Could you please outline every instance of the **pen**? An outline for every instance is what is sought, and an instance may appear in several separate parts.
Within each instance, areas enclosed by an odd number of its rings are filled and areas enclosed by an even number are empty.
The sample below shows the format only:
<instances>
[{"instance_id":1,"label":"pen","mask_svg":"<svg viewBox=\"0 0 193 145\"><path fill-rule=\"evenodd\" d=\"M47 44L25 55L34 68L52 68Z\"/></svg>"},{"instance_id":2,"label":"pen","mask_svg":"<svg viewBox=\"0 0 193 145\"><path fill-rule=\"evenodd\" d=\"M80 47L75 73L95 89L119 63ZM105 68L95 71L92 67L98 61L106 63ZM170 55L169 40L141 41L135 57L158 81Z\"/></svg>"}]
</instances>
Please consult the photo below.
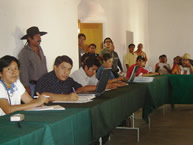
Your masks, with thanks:
<instances>
[{"instance_id":1,"label":"pen","mask_svg":"<svg viewBox=\"0 0 193 145\"><path fill-rule=\"evenodd\" d=\"M73 92L76 94L76 91L74 87L72 87Z\"/></svg>"}]
</instances>

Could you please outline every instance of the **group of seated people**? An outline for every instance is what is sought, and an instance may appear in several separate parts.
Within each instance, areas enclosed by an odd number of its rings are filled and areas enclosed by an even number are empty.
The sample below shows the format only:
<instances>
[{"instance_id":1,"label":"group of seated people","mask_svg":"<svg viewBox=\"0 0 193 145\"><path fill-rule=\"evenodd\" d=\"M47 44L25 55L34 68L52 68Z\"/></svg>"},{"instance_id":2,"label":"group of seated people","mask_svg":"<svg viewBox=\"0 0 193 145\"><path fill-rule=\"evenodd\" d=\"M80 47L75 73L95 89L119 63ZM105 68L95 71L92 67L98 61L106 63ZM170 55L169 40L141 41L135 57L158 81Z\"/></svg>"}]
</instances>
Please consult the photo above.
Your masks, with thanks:
<instances>
[{"instance_id":1,"label":"group of seated people","mask_svg":"<svg viewBox=\"0 0 193 145\"><path fill-rule=\"evenodd\" d=\"M161 75L168 74L178 74L176 75L181 74L185 75L188 74L193 74L193 62L190 55L191 54L185 53L182 57L178 56L174 57L173 63L173 67L171 69L170 64L167 63L167 57L168 56L164 55L159 56L159 63L156 64L155 68L155 72L157 72L161 74Z\"/></svg>"},{"instance_id":2,"label":"group of seated people","mask_svg":"<svg viewBox=\"0 0 193 145\"><path fill-rule=\"evenodd\" d=\"M95 91L98 81L100 80L103 69L108 68L112 68L106 88L111 89L115 89L118 87L126 85L125 81L128 81L135 67L138 66L138 68L136 72L136 76L142 76L140 77L172 73L173 74L193 74L193 67L191 63L191 59L189 54L185 54L181 57L178 56L174 58L174 65L172 70L167 62L167 58L166 55L161 55L159 58L159 63L156 64L155 72L149 72L144 68L147 60L144 56L140 55L136 57L136 63L130 66L128 69L125 78L122 74L123 72L122 67L117 68L118 64L114 69L114 62L116 59L120 61L118 55L114 50L113 41L109 38L104 39L105 48L101 50L100 54L96 54L95 50L97 45L93 44L89 45L90 51L82 55L81 60L81 67L76 71L71 74L71 70L73 66L73 62L71 58L65 55L59 56L55 58L54 66L52 71L43 75L38 81L35 90L36 94L38 97L37 99L33 99L27 92L22 84L19 79L19 69L20 63L15 57L7 55L1 58L0 59L0 75L1 79L0 88L0 116L17 111L26 110L38 106L42 105L49 102L56 101L76 101L78 97L77 93ZM22 100L24 104L20 104Z\"/></svg>"}]
</instances>

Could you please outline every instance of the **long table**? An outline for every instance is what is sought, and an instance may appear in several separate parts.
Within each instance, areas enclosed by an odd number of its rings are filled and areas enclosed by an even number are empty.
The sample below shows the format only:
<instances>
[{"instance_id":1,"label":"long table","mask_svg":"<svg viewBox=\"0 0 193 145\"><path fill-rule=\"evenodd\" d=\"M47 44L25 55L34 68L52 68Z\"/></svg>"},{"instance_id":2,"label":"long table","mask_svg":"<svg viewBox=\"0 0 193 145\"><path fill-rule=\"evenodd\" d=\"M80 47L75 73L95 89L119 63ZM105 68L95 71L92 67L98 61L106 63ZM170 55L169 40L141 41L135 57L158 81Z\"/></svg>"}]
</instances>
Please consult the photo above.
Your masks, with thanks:
<instances>
[{"instance_id":1,"label":"long table","mask_svg":"<svg viewBox=\"0 0 193 145\"><path fill-rule=\"evenodd\" d=\"M10 116L12 114L4 116L0 118L0 144L3 145L85 145L90 144L91 140L91 120L90 113L88 109L68 109L63 111L45 111L33 112L23 111L17 113L23 113L25 116L25 120L21 122L21 128L19 128L16 122L10 122Z\"/></svg>"},{"instance_id":2,"label":"long table","mask_svg":"<svg viewBox=\"0 0 193 145\"><path fill-rule=\"evenodd\" d=\"M106 93L100 97L94 99L94 100L95 101L84 104L58 104L64 106L67 108L88 108L90 109L92 125L92 140L94 141L98 139L99 137L104 136L111 132L111 130L117 126L130 115L134 112L138 110L139 108L143 107L146 101L146 90L146 86L145 86L141 84L134 84L123 87L122 87L116 90L112 90Z\"/></svg>"},{"instance_id":3,"label":"long table","mask_svg":"<svg viewBox=\"0 0 193 145\"><path fill-rule=\"evenodd\" d=\"M94 141L96 141L99 137L107 135L111 130L117 126L125 119L134 112L143 107L143 115L144 119L147 119L148 115L154 110L158 107L164 104L179 103L184 103L189 104L193 103L192 91L193 85L193 75L185 76L176 76L169 75L167 76L161 76L155 77L153 82L149 83L139 84L134 83L124 87L106 92L103 96L96 98L91 102L83 104L59 104L67 108L65 111L56 111L34 112L28 112L22 111L21 113L25 114L25 120L21 122L22 128L18 128L18 126L14 123L9 121L10 114L0 118L0 144L7 145L17 145L22 144L35 145L33 144L50 145L54 144L57 145L88 145Z\"/></svg>"}]
</instances>

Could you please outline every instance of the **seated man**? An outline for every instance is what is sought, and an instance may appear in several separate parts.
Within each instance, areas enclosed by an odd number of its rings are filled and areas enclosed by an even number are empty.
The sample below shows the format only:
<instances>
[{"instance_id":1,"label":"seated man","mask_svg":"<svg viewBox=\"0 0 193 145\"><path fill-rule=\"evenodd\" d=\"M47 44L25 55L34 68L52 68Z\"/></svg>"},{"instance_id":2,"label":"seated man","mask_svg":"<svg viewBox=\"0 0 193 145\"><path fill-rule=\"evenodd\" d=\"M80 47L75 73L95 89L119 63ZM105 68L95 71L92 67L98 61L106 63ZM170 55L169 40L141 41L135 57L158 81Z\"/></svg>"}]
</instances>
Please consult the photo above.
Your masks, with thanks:
<instances>
[{"instance_id":1,"label":"seated man","mask_svg":"<svg viewBox=\"0 0 193 145\"><path fill-rule=\"evenodd\" d=\"M105 53L102 58L102 64L97 71L97 72L96 76L98 80L101 78L101 74L104 68L112 68L113 64L113 58L111 54L107 53ZM120 81L124 81L128 80L126 78L121 76L117 78L115 78L114 74L111 72L108 83L112 83L117 86L123 86L127 84L124 83Z\"/></svg>"},{"instance_id":2,"label":"seated man","mask_svg":"<svg viewBox=\"0 0 193 145\"><path fill-rule=\"evenodd\" d=\"M172 74L185 74L183 75L189 74L193 74L193 67L190 62L191 58L190 54L187 53L186 52L182 58L182 60L181 64L176 64L172 71Z\"/></svg>"},{"instance_id":3,"label":"seated man","mask_svg":"<svg viewBox=\"0 0 193 145\"><path fill-rule=\"evenodd\" d=\"M50 96L48 99L50 100L48 101L74 101L78 99L78 97L76 93L74 91L76 90L77 93L84 91L85 88L80 84L73 80L69 75L71 71L73 64L72 59L65 55L62 56L58 56L55 61L54 64L54 70L48 73L41 77L37 84L36 88L36 92L38 92L45 95Z\"/></svg>"},{"instance_id":4,"label":"seated man","mask_svg":"<svg viewBox=\"0 0 193 145\"><path fill-rule=\"evenodd\" d=\"M85 86L86 87L88 91L94 91L96 90L96 86L98 82L97 78L95 76L97 70L100 65L100 64L96 57L94 57L88 56L88 57L85 61L83 65L83 67L82 67L78 70L72 73L71 77L83 86Z\"/></svg>"},{"instance_id":5,"label":"seated man","mask_svg":"<svg viewBox=\"0 0 193 145\"><path fill-rule=\"evenodd\" d=\"M159 58L160 62L156 64L155 71L156 72L160 73L161 75L166 74L170 74L171 72L171 68L169 64L167 62L167 56L165 55L161 55Z\"/></svg>"},{"instance_id":6,"label":"seated man","mask_svg":"<svg viewBox=\"0 0 193 145\"><path fill-rule=\"evenodd\" d=\"M144 77L149 76L158 75L160 74L156 72L154 73L150 73L146 70L143 68L146 62L145 63L145 58L142 56L138 56L136 62L137 63L133 65L128 69L127 76L125 77L130 78L131 75L133 70L135 67L135 66L139 66L139 67L136 73L136 76L143 76Z\"/></svg>"}]
</instances>

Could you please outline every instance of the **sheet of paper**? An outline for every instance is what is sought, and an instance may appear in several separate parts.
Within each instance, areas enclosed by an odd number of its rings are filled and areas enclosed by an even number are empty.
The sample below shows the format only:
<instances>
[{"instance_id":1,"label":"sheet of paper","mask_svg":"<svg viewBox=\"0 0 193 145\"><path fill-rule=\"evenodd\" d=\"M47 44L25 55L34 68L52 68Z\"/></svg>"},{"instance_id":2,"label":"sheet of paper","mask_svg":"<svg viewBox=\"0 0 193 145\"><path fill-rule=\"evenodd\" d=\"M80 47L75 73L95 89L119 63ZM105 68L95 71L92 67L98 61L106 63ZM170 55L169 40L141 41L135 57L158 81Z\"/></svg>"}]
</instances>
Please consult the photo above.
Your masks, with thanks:
<instances>
[{"instance_id":1,"label":"sheet of paper","mask_svg":"<svg viewBox=\"0 0 193 145\"><path fill-rule=\"evenodd\" d=\"M94 99L96 97L95 94L78 94L79 98L78 100L81 101Z\"/></svg>"},{"instance_id":2,"label":"sheet of paper","mask_svg":"<svg viewBox=\"0 0 193 145\"><path fill-rule=\"evenodd\" d=\"M52 110L65 110L65 108L59 105L52 105L50 106L43 106L37 107L30 109L24 111L39 111Z\"/></svg>"},{"instance_id":3,"label":"sheet of paper","mask_svg":"<svg viewBox=\"0 0 193 145\"><path fill-rule=\"evenodd\" d=\"M51 103L87 103L92 101L94 100L79 100L75 101L54 101Z\"/></svg>"},{"instance_id":4,"label":"sheet of paper","mask_svg":"<svg viewBox=\"0 0 193 145\"><path fill-rule=\"evenodd\" d=\"M135 77L134 82L143 83L148 83L153 81L154 77Z\"/></svg>"}]
</instances>

